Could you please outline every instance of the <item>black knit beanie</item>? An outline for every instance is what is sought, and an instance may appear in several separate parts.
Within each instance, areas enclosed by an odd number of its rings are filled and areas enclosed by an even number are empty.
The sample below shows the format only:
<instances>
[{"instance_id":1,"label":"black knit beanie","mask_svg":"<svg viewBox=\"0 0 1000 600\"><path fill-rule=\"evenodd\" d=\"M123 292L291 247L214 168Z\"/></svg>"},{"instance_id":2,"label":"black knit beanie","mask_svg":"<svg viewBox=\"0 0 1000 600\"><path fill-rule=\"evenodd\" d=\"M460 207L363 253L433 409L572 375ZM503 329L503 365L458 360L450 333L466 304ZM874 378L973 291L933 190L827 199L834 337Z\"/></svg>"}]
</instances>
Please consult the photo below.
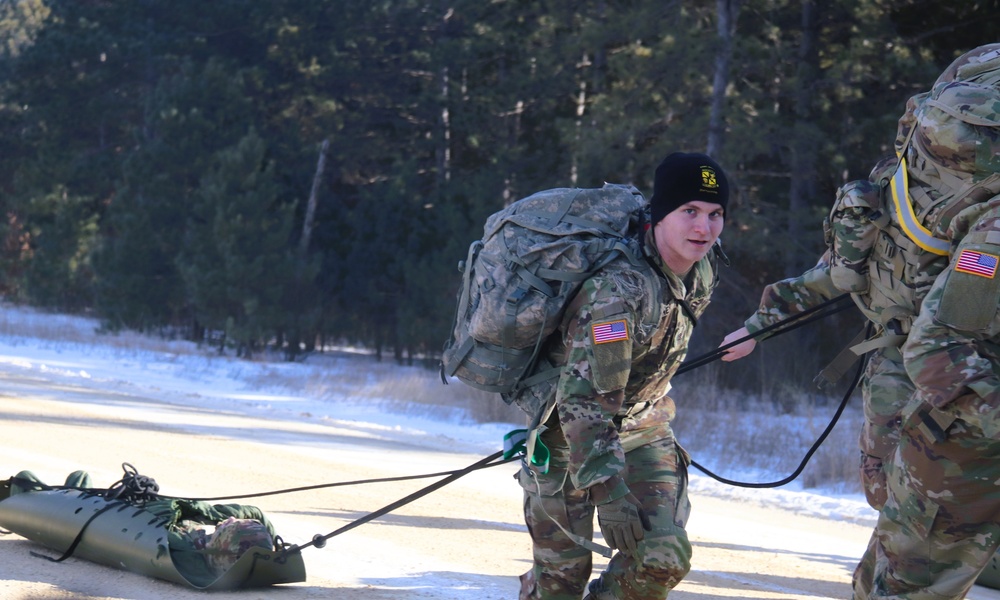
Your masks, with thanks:
<instances>
[{"instance_id":1,"label":"black knit beanie","mask_svg":"<svg viewBox=\"0 0 1000 600\"><path fill-rule=\"evenodd\" d=\"M690 201L701 201L718 204L726 209L729 198L729 184L724 171L718 163L705 154L675 152L666 157L656 169L653 195L650 200L651 221L654 226L665 216L682 205Z\"/></svg>"}]
</instances>

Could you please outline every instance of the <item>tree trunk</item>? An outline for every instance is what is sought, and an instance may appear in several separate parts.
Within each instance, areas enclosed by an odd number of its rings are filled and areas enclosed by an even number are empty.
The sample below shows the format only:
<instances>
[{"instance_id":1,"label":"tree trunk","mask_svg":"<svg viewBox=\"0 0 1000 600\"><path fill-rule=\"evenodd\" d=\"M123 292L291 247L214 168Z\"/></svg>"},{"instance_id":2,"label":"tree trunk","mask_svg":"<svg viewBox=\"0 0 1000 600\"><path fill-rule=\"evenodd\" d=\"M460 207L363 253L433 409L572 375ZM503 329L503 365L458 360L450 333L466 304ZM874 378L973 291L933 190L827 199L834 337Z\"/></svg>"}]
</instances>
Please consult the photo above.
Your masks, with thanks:
<instances>
[{"instance_id":1,"label":"tree trunk","mask_svg":"<svg viewBox=\"0 0 1000 600\"><path fill-rule=\"evenodd\" d=\"M706 154L718 158L724 150L726 125L725 121L726 109L726 93L728 84L733 42L741 0L717 0L717 29L718 45L715 56L712 97Z\"/></svg>"},{"instance_id":2,"label":"tree trunk","mask_svg":"<svg viewBox=\"0 0 1000 600\"><path fill-rule=\"evenodd\" d=\"M798 275L817 258L804 251L801 243L802 220L806 217L809 202L816 192L816 162L818 143L816 139L813 106L814 90L818 77L818 53L816 41L818 34L818 5L812 0L802 0L802 32L795 90L795 120L791 145L791 177L787 229L789 242L786 246L785 267L787 276Z\"/></svg>"},{"instance_id":3,"label":"tree trunk","mask_svg":"<svg viewBox=\"0 0 1000 600\"><path fill-rule=\"evenodd\" d=\"M451 128L449 108L449 72L448 67L443 67L440 72L441 106L440 115L441 135L440 144L437 150L438 186L442 187L451 180Z\"/></svg>"},{"instance_id":4,"label":"tree trunk","mask_svg":"<svg viewBox=\"0 0 1000 600\"><path fill-rule=\"evenodd\" d=\"M317 206L319 189L322 183L329 147L329 140L325 139L322 143L312 184L304 218L302 234L299 247L299 258L304 261L306 258L311 237L314 226L316 206Z\"/></svg>"}]
</instances>

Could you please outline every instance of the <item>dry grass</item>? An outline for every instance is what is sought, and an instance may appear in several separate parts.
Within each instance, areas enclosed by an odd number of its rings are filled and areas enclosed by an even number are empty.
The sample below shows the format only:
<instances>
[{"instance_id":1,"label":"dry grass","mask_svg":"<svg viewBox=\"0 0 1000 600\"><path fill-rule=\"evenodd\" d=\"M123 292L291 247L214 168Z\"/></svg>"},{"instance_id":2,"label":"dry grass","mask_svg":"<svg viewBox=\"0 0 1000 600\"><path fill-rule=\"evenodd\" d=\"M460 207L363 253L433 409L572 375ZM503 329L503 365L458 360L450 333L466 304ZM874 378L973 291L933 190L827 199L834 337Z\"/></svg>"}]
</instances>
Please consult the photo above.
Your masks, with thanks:
<instances>
[{"instance_id":1,"label":"dry grass","mask_svg":"<svg viewBox=\"0 0 1000 600\"><path fill-rule=\"evenodd\" d=\"M711 471L725 478L753 482L778 480L792 474L833 418L837 403L821 407L803 407L794 414L780 414L771 403L754 402L750 410L719 411L680 407L674 429L678 439L695 460ZM811 457L799 476L799 480L804 488L820 487L842 493L855 493L861 491L858 481L858 455L857 434L860 429L860 410L847 410L825 441Z\"/></svg>"},{"instance_id":2,"label":"dry grass","mask_svg":"<svg viewBox=\"0 0 1000 600\"><path fill-rule=\"evenodd\" d=\"M16 344L19 338L37 340L55 345L88 345L99 344L104 347L119 350L123 353L133 353L137 350L167 354L187 354L194 353L205 354L208 350L190 342L157 336L153 336L125 330L116 332L102 332L97 321L88 317L53 313L2 303L0 307L0 336L7 338L9 342Z\"/></svg>"},{"instance_id":3,"label":"dry grass","mask_svg":"<svg viewBox=\"0 0 1000 600\"><path fill-rule=\"evenodd\" d=\"M311 367L329 365L329 368L314 368L307 371L308 377L303 379L300 371L291 372L285 368L288 364L272 363L263 369L257 379L248 381L252 385L278 386L303 390L313 397L328 398L348 398L390 404L396 412L454 419L477 423L520 423L526 419L519 409L505 404L498 395L480 391L456 382L445 385L436 370L421 366L401 366L389 361L379 361L368 353L343 349L335 349L309 356L305 360Z\"/></svg>"}]
</instances>

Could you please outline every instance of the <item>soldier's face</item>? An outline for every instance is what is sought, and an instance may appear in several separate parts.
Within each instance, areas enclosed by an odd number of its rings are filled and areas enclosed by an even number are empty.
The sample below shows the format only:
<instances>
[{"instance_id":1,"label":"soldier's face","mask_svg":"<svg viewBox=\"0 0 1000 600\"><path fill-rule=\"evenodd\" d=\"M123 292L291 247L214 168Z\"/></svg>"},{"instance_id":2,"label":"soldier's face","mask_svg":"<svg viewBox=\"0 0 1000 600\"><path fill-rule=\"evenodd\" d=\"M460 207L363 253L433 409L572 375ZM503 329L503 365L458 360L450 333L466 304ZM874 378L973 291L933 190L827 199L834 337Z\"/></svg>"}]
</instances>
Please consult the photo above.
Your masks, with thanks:
<instances>
[{"instance_id":1,"label":"soldier's face","mask_svg":"<svg viewBox=\"0 0 1000 600\"><path fill-rule=\"evenodd\" d=\"M719 204L700 201L690 201L669 213L657 223L653 230L656 247L661 257L668 267L678 275L686 274L695 263L702 259L709 251L722 232L724 224L724 210Z\"/></svg>"}]
</instances>

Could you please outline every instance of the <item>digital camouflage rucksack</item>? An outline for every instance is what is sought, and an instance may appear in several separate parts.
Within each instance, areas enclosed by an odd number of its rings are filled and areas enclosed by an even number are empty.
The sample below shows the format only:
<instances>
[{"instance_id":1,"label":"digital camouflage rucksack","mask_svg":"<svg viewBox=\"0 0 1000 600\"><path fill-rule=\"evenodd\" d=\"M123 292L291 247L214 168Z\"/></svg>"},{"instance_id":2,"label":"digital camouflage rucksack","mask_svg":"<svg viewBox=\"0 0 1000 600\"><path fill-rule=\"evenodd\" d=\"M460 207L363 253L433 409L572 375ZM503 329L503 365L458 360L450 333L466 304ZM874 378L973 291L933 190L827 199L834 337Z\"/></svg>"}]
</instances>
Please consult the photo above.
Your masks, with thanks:
<instances>
[{"instance_id":1,"label":"digital camouflage rucksack","mask_svg":"<svg viewBox=\"0 0 1000 600\"><path fill-rule=\"evenodd\" d=\"M977 217L1000 202L1000 43L974 49L956 60L942 73L930 91L910 97L899 123L895 145L897 158L881 162L867 179L843 185L826 223L827 241L832 251L831 276L836 287L852 294L867 317L886 331L881 344L901 344L932 282L948 265L950 253Z\"/></svg>"},{"instance_id":2,"label":"digital camouflage rucksack","mask_svg":"<svg viewBox=\"0 0 1000 600\"><path fill-rule=\"evenodd\" d=\"M627 260L640 269L648 269L637 234L646 218L647 202L635 187L608 183L599 189L558 188L542 191L517 201L487 218L482 239L471 243L466 260L458 265L463 274L453 332L443 351L442 376L452 376L477 389L499 393L507 403L515 403L531 416L536 416L547 400L548 393L530 393L531 389L552 381L559 371L555 365L539 364L539 355L547 338L556 330L568 305L584 281L615 260Z\"/></svg>"}]
</instances>

